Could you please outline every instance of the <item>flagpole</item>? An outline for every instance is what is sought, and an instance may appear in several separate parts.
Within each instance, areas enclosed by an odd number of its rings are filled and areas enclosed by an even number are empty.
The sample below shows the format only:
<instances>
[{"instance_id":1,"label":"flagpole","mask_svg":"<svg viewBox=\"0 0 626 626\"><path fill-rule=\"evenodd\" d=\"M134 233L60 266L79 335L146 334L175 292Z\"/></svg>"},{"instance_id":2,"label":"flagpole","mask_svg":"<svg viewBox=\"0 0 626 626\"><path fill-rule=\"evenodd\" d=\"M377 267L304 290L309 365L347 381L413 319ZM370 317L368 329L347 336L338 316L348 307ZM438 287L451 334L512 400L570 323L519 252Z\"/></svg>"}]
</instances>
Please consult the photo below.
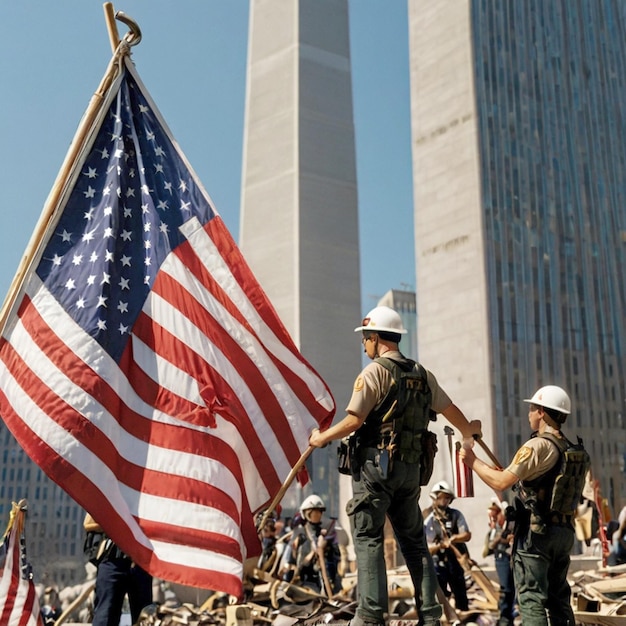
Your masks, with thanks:
<instances>
[{"instance_id":1,"label":"flagpole","mask_svg":"<svg viewBox=\"0 0 626 626\"><path fill-rule=\"evenodd\" d=\"M112 52L114 54L119 44L119 35L115 19L115 14L112 2L105 2L103 6L107 28L108 29Z\"/></svg>"},{"instance_id":2,"label":"flagpole","mask_svg":"<svg viewBox=\"0 0 626 626\"><path fill-rule=\"evenodd\" d=\"M40 244L54 216L73 170L75 161L81 153L105 102L107 93L120 71L122 58L130 54L130 47L140 42L141 34L135 24L125 16L118 14L117 18L129 25L131 29L118 44L114 50L113 56L97 90L92 97L81 121L53 187L46 201L44 208L14 277L0 312L0 333L3 332L10 311L38 250ZM112 47L118 33L113 19L113 27L109 23L109 14L112 9L104 8Z\"/></svg>"},{"instance_id":3,"label":"flagpole","mask_svg":"<svg viewBox=\"0 0 626 626\"><path fill-rule=\"evenodd\" d=\"M275 509L282 499L287 490L302 467L315 448L313 446L309 446L301 456L292 469L278 492L270 504L265 510L261 519L257 526L257 530L261 530L265 525L270 515Z\"/></svg>"}]
</instances>

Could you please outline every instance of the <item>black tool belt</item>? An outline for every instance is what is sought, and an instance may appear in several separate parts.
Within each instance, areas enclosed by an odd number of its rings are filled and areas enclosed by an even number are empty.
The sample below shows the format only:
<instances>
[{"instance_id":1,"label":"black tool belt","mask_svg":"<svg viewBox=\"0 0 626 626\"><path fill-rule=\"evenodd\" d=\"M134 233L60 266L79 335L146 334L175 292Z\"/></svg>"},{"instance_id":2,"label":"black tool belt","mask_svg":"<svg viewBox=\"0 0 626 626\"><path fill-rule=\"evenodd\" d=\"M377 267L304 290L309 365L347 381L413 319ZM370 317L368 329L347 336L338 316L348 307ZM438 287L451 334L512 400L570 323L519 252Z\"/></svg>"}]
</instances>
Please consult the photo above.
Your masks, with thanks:
<instances>
[{"instance_id":1,"label":"black tool belt","mask_svg":"<svg viewBox=\"0 0 626 626\"><path fill-rule=\"evenodd\" d=\"M560 513L556 512L551 512L547 521L547 525L554 526L573 526L573 516Z\"/></svg>"}]
</instances>

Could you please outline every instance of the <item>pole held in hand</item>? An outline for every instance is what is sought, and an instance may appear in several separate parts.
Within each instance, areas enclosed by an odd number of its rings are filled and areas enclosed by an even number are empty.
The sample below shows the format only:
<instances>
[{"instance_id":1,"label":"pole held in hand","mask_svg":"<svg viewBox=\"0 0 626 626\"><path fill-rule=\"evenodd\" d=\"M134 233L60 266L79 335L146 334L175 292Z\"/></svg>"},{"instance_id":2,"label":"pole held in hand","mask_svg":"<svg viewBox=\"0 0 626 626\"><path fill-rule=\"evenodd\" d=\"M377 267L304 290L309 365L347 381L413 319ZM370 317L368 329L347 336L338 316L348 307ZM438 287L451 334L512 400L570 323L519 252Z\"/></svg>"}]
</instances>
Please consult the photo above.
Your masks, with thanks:
<instances>
[{"instance_id":1,"label":"pole held in hand","mask_svg":"<svg viewBox=\"0 0 626 626\"><path fill-rule=\"evenodd\" d=\"M474 439L480 446L484 451L492 462L493 462L497 469L503 469L502 465L494 454L489 448L482 438L478 435L474 435Z\"/></svg>"}]
</instances>

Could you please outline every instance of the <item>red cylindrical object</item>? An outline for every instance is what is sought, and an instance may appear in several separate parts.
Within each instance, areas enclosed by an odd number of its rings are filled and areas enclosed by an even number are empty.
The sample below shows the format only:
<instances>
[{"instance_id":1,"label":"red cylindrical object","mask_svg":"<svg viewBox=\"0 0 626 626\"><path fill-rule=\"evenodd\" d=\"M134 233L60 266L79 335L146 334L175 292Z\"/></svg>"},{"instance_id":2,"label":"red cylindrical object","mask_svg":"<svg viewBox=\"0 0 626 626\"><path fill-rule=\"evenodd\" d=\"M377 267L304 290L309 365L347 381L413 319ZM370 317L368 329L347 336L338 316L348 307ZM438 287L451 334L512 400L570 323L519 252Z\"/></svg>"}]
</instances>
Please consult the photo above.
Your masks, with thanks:
<instances>
[{"instance_id":1,"label":"red cylindrical object","mask_svg":"<svg viewBox=\"0 0 626 626\"><path fill-rule=\"evenodd\" d=\"M461 442L456 442L456 485L457 497L474 497L473 472L463 461L460 457Z\"/></svg>"}]
</instances>

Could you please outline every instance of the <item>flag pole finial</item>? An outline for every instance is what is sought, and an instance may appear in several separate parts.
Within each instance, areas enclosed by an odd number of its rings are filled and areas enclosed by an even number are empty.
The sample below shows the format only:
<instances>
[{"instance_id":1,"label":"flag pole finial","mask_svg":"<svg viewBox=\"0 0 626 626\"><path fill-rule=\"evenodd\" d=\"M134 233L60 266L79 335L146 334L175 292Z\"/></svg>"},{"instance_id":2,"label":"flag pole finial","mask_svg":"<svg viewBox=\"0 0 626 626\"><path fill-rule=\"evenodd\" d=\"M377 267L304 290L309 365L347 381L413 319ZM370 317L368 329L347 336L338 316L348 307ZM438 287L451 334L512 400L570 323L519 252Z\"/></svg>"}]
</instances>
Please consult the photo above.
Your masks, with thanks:
<instances>
[{"instance_id":1,"label":"flag pole finial","mask_svg":"<svg viewBox=\"0 0 626 626\"><path fill-rule=\"evenodd\" d=\"M121 11L115 12L112 2L107 2L103 5L112 52L115 53L120 43L119 33L117 28L116 19L128 26L129 32L124 36L124 40L127 46L132 46L136 45L141 41L142 35L141 31L137 23L131 18Z\"/></svg>"}]
</instances>

